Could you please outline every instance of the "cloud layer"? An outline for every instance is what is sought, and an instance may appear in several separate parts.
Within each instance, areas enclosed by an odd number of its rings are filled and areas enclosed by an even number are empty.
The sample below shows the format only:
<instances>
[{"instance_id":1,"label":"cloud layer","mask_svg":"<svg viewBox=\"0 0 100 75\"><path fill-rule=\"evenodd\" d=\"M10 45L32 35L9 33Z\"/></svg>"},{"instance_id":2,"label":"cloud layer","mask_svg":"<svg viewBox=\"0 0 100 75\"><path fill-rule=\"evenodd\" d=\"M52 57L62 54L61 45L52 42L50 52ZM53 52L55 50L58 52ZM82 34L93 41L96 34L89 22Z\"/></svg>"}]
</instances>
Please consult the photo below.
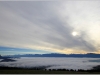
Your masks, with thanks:
<instances>
[{"instance_id":1,"label":"cloud layer","mask_svg":"<svg viewBox=\"0 0 100 75\"><path fill-rule=\"evenodd\" d=\"M64 69L62 68L69 69L77 69L75 70L79 69L83 69L87 70L88 69L93 69L91 68L100 64L100 61L98 62L89 62L89 60L100 60L100 59L98 58L52 58L54 57L50 58L51 57L47 58L49 57L40 58L42 57L33 58L23 57L20 59L16 59L18 58L14 59L18 61L14 62L0 62L0 66L4 66L15 67L29 67L27 68L36 67L46 66L50 66L52 67L47 67L47 69Z\"/></svg>"},{"instance_id":2,"label":"cloud layer","mask_svg":"<svg viewBox=\"0 0 100 75\"><path fill-rule=\"evenodd\" d=\"M100 37L99 35L100 29L100 25L99 19L100 21L100 16L99 11L100 13L100 8L99 1L25 1L7 2L8 1L5 2L1 1L0 4L0 46L14 47L17 48L25 48L36 49L54 52L67 53L78 53L95 52L99 53L100 46L99 48L100 43L98 42ZM75 31L79 33L79 35L74 37L72 34L73 31Z\"/></svg>"}]
</instances>

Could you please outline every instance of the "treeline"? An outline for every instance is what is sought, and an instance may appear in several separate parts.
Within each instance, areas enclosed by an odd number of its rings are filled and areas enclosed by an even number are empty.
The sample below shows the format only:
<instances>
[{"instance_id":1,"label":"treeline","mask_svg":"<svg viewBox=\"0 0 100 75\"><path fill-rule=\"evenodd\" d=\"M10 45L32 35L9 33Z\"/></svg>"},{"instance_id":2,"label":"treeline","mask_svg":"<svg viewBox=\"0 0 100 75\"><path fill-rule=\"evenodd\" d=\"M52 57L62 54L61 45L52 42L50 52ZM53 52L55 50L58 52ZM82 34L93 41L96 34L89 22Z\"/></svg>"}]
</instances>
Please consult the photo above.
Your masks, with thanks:
<instances>
[{"instance_id":1,"label":"treeline","mask_svg":"<svg viewBox=\"0 0 100 75\"><path fill-rule=\"evenodd\" d=\"M50 71L63 71L76 72L100 72L100 68L93 67L95 68L88 70L79 69L77 70L71 69L44 69L47 67L38 67L28 68L16 67L12 67L4 66L0 66L0 70L37 70ZM99 65L99 67L100 67L100 66Z\"/></svg>"},{"instance_id":2,"label":"treeline","mask_svg":"<svg viewBox=\"0 0 100 75\"><path fill-rule=\"evenodd\" d=\"M45 69L45 71L64 71L77 72L100 72L100 70L98 69L94 69L86 70L80 69L76 70L72 69L47 69L49 70Z\"/></svg>"},{"instance_id":3,"label":"treeline","mask_svg":"<svg viewBox=\"0 0 100 75\"><path fill-rule=\"evenodd\" d=\"M4 66L0 66L0 70L43 70L48 67L49 67L51 66L46 66L34 67L29 68L27 67L14 67Z\"/></svg>"}]
</instances>

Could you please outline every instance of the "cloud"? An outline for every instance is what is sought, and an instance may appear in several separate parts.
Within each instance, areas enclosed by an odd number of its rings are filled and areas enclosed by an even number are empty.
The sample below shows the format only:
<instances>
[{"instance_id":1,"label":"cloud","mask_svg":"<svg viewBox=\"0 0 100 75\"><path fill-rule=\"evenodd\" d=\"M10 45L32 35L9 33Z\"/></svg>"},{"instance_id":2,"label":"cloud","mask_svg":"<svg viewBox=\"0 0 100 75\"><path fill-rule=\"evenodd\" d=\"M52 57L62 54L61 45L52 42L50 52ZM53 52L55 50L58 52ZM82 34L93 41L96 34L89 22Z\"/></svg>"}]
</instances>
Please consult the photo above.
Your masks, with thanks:
<instances>
[{"instance_id":1,"label":"cloud","mask_svg":"<svg viewBox=\"0 0 100 75\"><path fill-rule=\"evenodd\" d=\"M0 2L0 11L1 9L0 16L0 46L5 46L19 48L26 48L37 49L53 51L55 50L55 52L65 52L65 50L68 54L71 50L72 53L78 50L79 52L79 53L84 51L85 52L94 52L99 49L98 48L99 43L97 41L99 37L99 33L95 33L98 32L100 32L99 29L97 30L92 29L95 28L93 27L98 28L99 23L99 6L98 1L92 2L94 1L64 1L60 2L52 1L32 1L26 2L18 1L16 2ZM80 33L80 36L74 37L70 34L74 31L76 31ZM95 42L95 46L94 44Z\"/></svg>"},{"instance_id":2,"label":"cloud","mask_svg":"<svg viewBox=\"0 0 100 75\"><path fill-rule=\"evenodd\" d=\"M0 62L0 66L4 66L15 67L28 67L29 68L34 67L47 66L51 66L46 68L49 69L64 69L62 68L69 69L77 69L75 70L80 69L86 69L84 70L90 69L95 66L99 65L99 62L89 62L89 60L94 60L92 61L99 60L100 60L99 58L52 58L48 57L50 58L46 57L40 58L42 57L38 58L40 57L36 58L33 58L23 57L20 59L16 59L18 58L14 59L18 61L12 62Z\"/></svg>"}]
</instances>

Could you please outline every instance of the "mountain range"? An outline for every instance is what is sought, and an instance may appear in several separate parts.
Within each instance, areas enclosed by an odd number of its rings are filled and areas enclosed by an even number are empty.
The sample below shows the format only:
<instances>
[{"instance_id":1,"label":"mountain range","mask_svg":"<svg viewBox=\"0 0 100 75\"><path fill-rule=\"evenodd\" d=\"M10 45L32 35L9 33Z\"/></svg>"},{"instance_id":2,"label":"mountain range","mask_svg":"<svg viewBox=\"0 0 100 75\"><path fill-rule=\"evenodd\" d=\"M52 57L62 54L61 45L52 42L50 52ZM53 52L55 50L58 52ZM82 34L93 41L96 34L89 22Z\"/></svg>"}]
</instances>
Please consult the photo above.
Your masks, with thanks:
<instances>
[{"instance_id":1,"label":"mountain range","mask_svg":"<svg viewBox=\"0 0 100 75\"><path fill-rule=\"evenodd\" d=\"M81 58L85 57L90 58L100 58L100 54L91 53L83 54L63 54L55 53L52 53L48 54L27 54L19 55L21 54L15 55L7 55L2 57L18 57L16 58L21 57L72 57Z\"/></svg>"}]
</instances>

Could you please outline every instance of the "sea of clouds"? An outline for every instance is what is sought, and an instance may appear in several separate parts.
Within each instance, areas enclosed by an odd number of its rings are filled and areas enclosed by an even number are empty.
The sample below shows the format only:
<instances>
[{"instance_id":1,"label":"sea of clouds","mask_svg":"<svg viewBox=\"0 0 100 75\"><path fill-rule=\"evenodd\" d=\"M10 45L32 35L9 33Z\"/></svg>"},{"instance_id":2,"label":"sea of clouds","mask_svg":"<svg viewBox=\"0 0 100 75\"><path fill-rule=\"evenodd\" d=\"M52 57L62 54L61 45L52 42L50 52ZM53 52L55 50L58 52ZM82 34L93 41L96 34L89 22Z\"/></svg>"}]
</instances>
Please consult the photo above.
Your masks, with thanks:
<instances>
[{"instance_id":1,"label":"sea of clouds","mask_svg":"<svg viewBox=\"0 0 100 75\"><path fill-rule=\"evenodd\" d=\"M56 57L23 57L19 58L16 58L14 59L18 61L12 62L0 62L0 66L4 66L17 67L25 67L29 68L34 67L49 66L49 67L46 68L49 69L65 69L63 68L68 69L77 69L75 70L80 69L84 69L85 70L90 69L95 66L100 65L100 62L96 62L94 61L100 60L100 58L66 58L62 57L64 58L60 57L58 58Z\"/></svg>"}]
</instances>

